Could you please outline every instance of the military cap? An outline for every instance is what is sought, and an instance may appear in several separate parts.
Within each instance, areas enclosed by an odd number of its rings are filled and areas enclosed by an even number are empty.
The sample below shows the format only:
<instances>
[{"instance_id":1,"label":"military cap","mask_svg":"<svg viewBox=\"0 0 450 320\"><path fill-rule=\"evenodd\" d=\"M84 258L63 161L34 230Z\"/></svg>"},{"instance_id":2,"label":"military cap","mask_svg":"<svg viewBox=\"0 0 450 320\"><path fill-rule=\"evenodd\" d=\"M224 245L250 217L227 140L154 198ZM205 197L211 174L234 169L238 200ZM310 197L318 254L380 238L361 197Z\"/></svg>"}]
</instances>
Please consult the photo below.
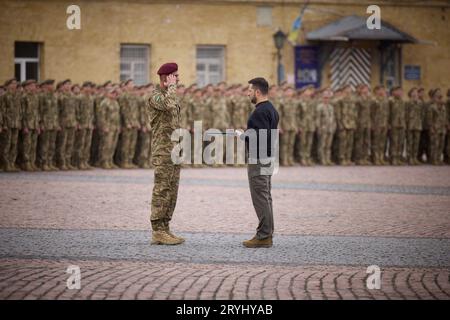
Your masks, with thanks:
<instances>
[{"instance_id":1,"label":"military cap","mask_svg":"<svg viewBox=\"0 0 450 320\"><path fill-rule=\"evenodd\" d=\"M160 75L167 75L172 73L178 70L178 65L175 63L165 63L158 69L157 74Z\"/></svg>"},{"instance_id":2,"label":"military cap","mask_svg":"<svg viewBox=\"0 0 450 320\"><path fill-rule=\"evenodd\" d=\"M408 92L408 96L411 97L412 93L416 90L418 89L416 87L412 87Z\"/></svg>"},{"instance_id":3,"label":"military cap","mask_svg":"<svg viewBox=\"0 0 450 320\"><path fill-rule=\"evenodd\" d=\"M89 81L85 81L84 83L83 81L82 87L91 87L92 85L93 84Z\"/></svg>"},{"instance_id":4,"label":"military cap","mask_svg":"<svg viewBox=\"0 0 450 320\"><path fill-rule=\"evenodd\" d=\"M65 85L67 83L72 81L70 79L66 79L62 81L61 84L61 85Z\"/></svg>"},{"instance_id":5,"label":"military cap","mask_svg":"<svg viewBox=\"0 0 450 320\"><path fill-rule=\"evenodd\" d=\"M40 85L49 85L54 84L55 80L51 79L48 79L40 83Z\"/></svg>"},{"instance_id":6,"label":"military cap","mask_svg":"<svg viewBox=\"0 0 450 320\"><path fill-rule=\"evenodd\" d=\"M440 92L440 88L437 88L430 90L430 97L433 98L436 94L439 90Z\"/></svg>"},{"instance_id":7,"label":"military cap","mask_svg":"<svg viewBox=\"0 0 450 320\"><path fill-rule=\"evenodd\" d=\"M16 81L17 82L16 78L12 78L10 79L5 81L4 86L8 86L9 85L13 82Z\"/></svg>"},{"instance_id":8,"label":"military cap","mask_svg":"<svg viewBox=\"0 0 450 320\"><path fill-rule=\"evenodd\" d=\"M22 82L21 84L24 88L25 87L31 84L36 83L36 80L32 79L28 79L28 80Z\"/></svg>"},{"instance_id":9,"label":"military cap","mask_svg":"<svg viewBox=\"0 0 450 320\"><path fill-rule=\"evenodd\" d=\"M395 91L402 88L401 86L395 86L391 88L390 92L391 94Z\"/></svg>"},{"instance_id":10,"label":"military cap","mask_svg":"<svg viewBox=\"0 0 450 320\"><path fill-rule=\"evenodd\" d=\"M126 80L123 82L123 85L126 85L130 82L134 80L130 78Z\"/></svg>"},{"instance_id":11,"label":"military cap","mask_svg":"<svg viewBox=\"0 0 450 320\"><path fill-rule=\"evenodd\" d=\"M109 84L111 84L111 81L109 80L105 82L105 84L104 82L102 86L105 87Z\"/></svg>"}]
</instances>

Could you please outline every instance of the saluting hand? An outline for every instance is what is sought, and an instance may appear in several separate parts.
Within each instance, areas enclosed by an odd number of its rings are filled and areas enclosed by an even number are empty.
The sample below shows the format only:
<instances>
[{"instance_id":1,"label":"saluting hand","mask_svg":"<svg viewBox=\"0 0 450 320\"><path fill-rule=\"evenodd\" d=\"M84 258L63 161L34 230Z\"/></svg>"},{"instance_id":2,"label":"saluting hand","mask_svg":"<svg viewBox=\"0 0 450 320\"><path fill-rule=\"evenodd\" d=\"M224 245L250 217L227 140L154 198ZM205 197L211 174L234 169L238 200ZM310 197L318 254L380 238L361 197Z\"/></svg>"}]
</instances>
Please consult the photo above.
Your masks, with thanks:
<instances>
[{"instance_id":1,"label":"saluting hand","mask_svg":"<svg viewBox=\"0 0 450 320\"><path fill-rule=\"evenodd\" d=\"M171 74L169 75L168 75L165 82L164 81L164 85L168 87L168 86L176 84L177 79L175 75Z\"/></svg>"}]
</instances>

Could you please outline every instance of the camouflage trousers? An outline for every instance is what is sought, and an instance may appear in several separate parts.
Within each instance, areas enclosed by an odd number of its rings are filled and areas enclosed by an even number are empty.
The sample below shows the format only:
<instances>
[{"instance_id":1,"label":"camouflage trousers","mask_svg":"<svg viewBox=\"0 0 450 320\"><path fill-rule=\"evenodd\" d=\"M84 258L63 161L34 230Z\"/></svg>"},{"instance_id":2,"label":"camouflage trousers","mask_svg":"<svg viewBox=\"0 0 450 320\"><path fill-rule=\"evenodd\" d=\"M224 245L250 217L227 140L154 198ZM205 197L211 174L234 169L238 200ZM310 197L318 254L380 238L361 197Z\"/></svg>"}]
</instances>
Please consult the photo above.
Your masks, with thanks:
<instances>
[{"instance_id":1,"label":"camouflage trousers","mask_svg":"<svg viewBox=\"0 0 450 320\"><path fill-rule=\"evenodd\" d=\"M421 131L419 130L407 130L406 137L407 145L407 158L410 163L415 160L416 160L419 150L420 137Z\"/></svg>"},{"instance_id":2,"label":"camouflage trousers","mask_svg":"<svg viewBox=\"0 0 450 320\"><path fill-rule=\"evenodd\" d=\"M317 151L320 164L327 164L331 163L331 150L334 133L335 132L331 132L323 131L319 130L317 133L318 141Z\"/></svg>"},{"instance_id":3,"label":"camouflage trousers","mask_svg":"<svg viewBox=\"0 0 450 320\"><path fill-rule=\"evenodd\" d=\"M354 140L354 130L352 129L339 129L338 132L338 160L340 164L344 163L345 162L350 162L353 148Z\"/></svg>"},{"instance_id":4,"label":"camouflage trousers","mask_svg":"<svg viewBox=\"0 0 450 320\"><path fill-rule=\"evenodd\" d=\"M120 135L118 149L118 162L121 166L128 165L132 163L134 156L138 133L136 128L127 129L129 128L124 128Z\"/></svg>"},{"instance_id":5,"label":"camouflage trousers","mask_svg":"<svg viewBox=\"0 0 450 320\"><path fill-rule=\"evenodd\" d=\"M387 137L387 129L385 128L377 128L371 130L371 154L373 163L378 165L383 163L384 159L385 149Z\"/></svg>"},{"instance_id":6,"label":"camouflage trousers","mask_svg":"<svg viewBox=\"0 0 450 320\"><path fill-rule=\"evenodd\" d=\"M138 136L137 143L136 147L135 162L140 168L146 168L150 167L151 159L151 131L143 132L145 131L139 131Z\"/></svg>"},{"instance_id":7,"label":"camouflage trousers","mask_svg":"<svg viewBox=\"0 0 450 320\"><path fill-rule=\"evenodd\" d=\"M390 142L389 151L392 163L395 164L401 160L402 152L403 154L405 135L405 129L403 128L391 128L389 138L389 144Z\"/></svg>"},{"instance_id":8,"label":"camouflage trousers","mask_svg":"<svg viewBox=\"0 0 450 320\"><path fill-rule=\"evenodd\" d=\"M361 161L368 161L369 155L370 132L370 128L357 128L354 134L354 159L357 163L361 163Z\"/></svg>"},{"instance_id":9,"label":"camouflage trousers","mask_svg":"<svg viewBox=\"0 0 450 320\"><path fill-rule=\"evenodd\" d=\"M445 134L443 131L429 130L429 142L430 140L429 149L429 153L430 157L429 162L432 164L440 164L442 155L444 150Z\"/></svg>"},{"instance_id":10,"label":"camouflage trousers","mask_svg":"<svg viewBox=\"0 0 450 320\"><path fill-rule=\"evenodd\" d=\"M4 167L5 169L10 168L14 168L17 157L18 151L18 145L19 129L15 128L9 128L7 129L3 129L0 135L0 165Z\"/></svg>"},{"instance_id":11,"label":"camouflage trousers","mask_svg":"<svg viewBox=\"0 0 450 320\"><path fill-rule=\"evenodd\" d=\"M114 153L118 142L119 133L118 130L111 129L107 132L99 132L98 149L98 159L99 157L98 165L105 168L112 165Z\"/></svg>"},{"instance_id":12,"label":"camouflage trousers","mask_svg":"<svg viewBox=\"0 0 450 320\"><path fill-rule=\"evenodd\" d=\"M72 165L73 165L79 168L88 163L90 155L91 144L92 140L92 129L86 128L84 129L80 129L75 132L74 153L73 152Z\"/></svg>"},{"instance_id":13,"label":"camouflage trousers","mask_svg":"<svg viewBox=\"0 0 450 320\"><path fill-rule=\"evenodd\" d=\"M39 167L53 165L54 158L56 145L57 130L45 130L40 133L38 140L37 153L37 164Z\"/></svg>"},{"instance_id":14,"label":"camouflage trousers","mask_svg":"<svg viewBox=\"0 0 450 320\"><path fill-rule=\"evenodd\" d=\"M292 165L294 162L294 146L295 142L296 132L295 130L285 130L280 136L280 150L281 164L284 165Z\"/></svg>"},{"instance_id":15,"label":"camouflage trousers","mask_svg":"<svg viewBox=\"0 0 450 320\"><path fill-rule=\"evenodd\" d=\"M23 164L29 164L34 165L36 161L36 155L38 135L37 131L33 129L29 129L28 133L20 132L19 151L19 161Z\"/></svg>"},{"instance_id":16,"label":"camouflage trousers","mask_svg":"<svg viewBox=\"0 0 450 320\"><path fill-rule=\"evenodd\" d=\"M419 160L423 160L423 155L425 155L428 161L430 157L429 154L429 134L428 130L422 130L420 135L419 148L417 156Z\"/></svg>"},{"instance_id":17,"label":"camouflage trousers","mask_svg":"<svg viewBox=\"0 0 450 320\"><path fill-rule=\"evenodd\" d=\"M172 218L176 205L179 185L180 173L180 165L168 164L155 165L154 178L154 184L151 203L151 216L150 218L153 231L165 230Z\"/></svg>"},{"instance_id":18,"label":"camouflage trousers","mask_svg":"<svg viewBox=\"0 0 450 320\"><path fill-rule=\"evenodd\" d=\"M302 131L300 134L300 146L298 151L299 153L298 158L300 158L302 162L303 161L310 161L311 159L311 154L313 141L314 133L313 131Z\"/></svg>"},{"instance_id":19,"label":"camouflage trousers","mask_svg":"<svg viewBox=\"0 0 450 320\"><path fill-rule=\"evenodd\" d=\"M55 157L56 163L59 168L67 168L67 166L71 165L71 161L73 150L75 135L75 128L64 128L58 132L57 136Z\"/></svg>"}]
</instances>

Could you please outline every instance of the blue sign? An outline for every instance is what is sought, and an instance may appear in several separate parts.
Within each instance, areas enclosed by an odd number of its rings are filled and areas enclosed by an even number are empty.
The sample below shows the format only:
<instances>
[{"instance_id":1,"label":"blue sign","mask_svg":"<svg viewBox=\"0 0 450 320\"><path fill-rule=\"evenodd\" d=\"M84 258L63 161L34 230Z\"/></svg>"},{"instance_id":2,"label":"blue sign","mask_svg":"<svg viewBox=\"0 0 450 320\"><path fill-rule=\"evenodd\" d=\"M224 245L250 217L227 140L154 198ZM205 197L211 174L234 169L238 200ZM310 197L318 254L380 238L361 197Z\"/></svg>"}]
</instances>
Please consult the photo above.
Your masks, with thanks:
<instances>
[{"instance_id":1,"label":"blue sign","mask_svg":"<svg viewBox=\"0 0 450 320\"><path fill-rule=\"evenodd\" d=\"M420 80L421 74L421 70L420 66L416 65L405 65L404 70L404 76L405 80Z\"/></svg>"},{"instance_id":2,"label":"blue sign","mask_svg":"<svg viewBox=\"0 0 450 320\"><path fill-rule=\"evenodd\" d=\"M300 88L311 84L315 86L316 88L319 87L319 71L318 50L318 46L297 46L294 48L295 60L295 82L296 88Z\"/></svg>"}]
</instances>

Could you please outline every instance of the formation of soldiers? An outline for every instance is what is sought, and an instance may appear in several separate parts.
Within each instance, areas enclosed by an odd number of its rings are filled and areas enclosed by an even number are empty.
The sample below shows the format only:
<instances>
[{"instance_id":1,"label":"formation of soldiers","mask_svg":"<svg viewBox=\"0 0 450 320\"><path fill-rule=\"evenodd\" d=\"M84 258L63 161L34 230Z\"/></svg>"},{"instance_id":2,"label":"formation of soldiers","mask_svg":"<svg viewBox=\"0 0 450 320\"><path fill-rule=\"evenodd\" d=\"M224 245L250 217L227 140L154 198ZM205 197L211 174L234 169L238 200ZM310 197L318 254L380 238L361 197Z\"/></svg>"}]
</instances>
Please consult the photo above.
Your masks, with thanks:
<instances>
[{"instance_id":1,"label":"formation of soldiers","mask_svg":"<svg viewBox=\"0 0 450 320\"><path fill-rule=\"evenodd\" d=\"M136 87L131 79L115 85L109 81L99 86L87 80L81 85L74 84L68 79L55 84L55 80L46 80L38 84L35 80L28 80L20 84L14 79L9 79L0 89L0 171L23 171L84 170L96 167L107 169L118 168L151 168L151 129L147 102L154 88L152 84ZM436 165L450 162L450 89L445 100L440 89L429 90L427 98L423 88L412 88L405 98L401 87L394 87L389 92L382 86L377 86L371 91L367 85L360 85L354 90L348 85L334 91L329 88L317 89L310 85L298 90L286 85L271 86L269 92L270 99L280 113L280 164L285 166L322 164L359 165L392 165L428 163ZM228 85L221 83L200 88L195 84L188 87L178 85L181 110L181 127L193 131L195 121L202 121L204 131L210 128L225 130L230 128L245 130L248 117L254 107L247 96L247 87L242 85Z\"/></svg>"}]
</instances>

